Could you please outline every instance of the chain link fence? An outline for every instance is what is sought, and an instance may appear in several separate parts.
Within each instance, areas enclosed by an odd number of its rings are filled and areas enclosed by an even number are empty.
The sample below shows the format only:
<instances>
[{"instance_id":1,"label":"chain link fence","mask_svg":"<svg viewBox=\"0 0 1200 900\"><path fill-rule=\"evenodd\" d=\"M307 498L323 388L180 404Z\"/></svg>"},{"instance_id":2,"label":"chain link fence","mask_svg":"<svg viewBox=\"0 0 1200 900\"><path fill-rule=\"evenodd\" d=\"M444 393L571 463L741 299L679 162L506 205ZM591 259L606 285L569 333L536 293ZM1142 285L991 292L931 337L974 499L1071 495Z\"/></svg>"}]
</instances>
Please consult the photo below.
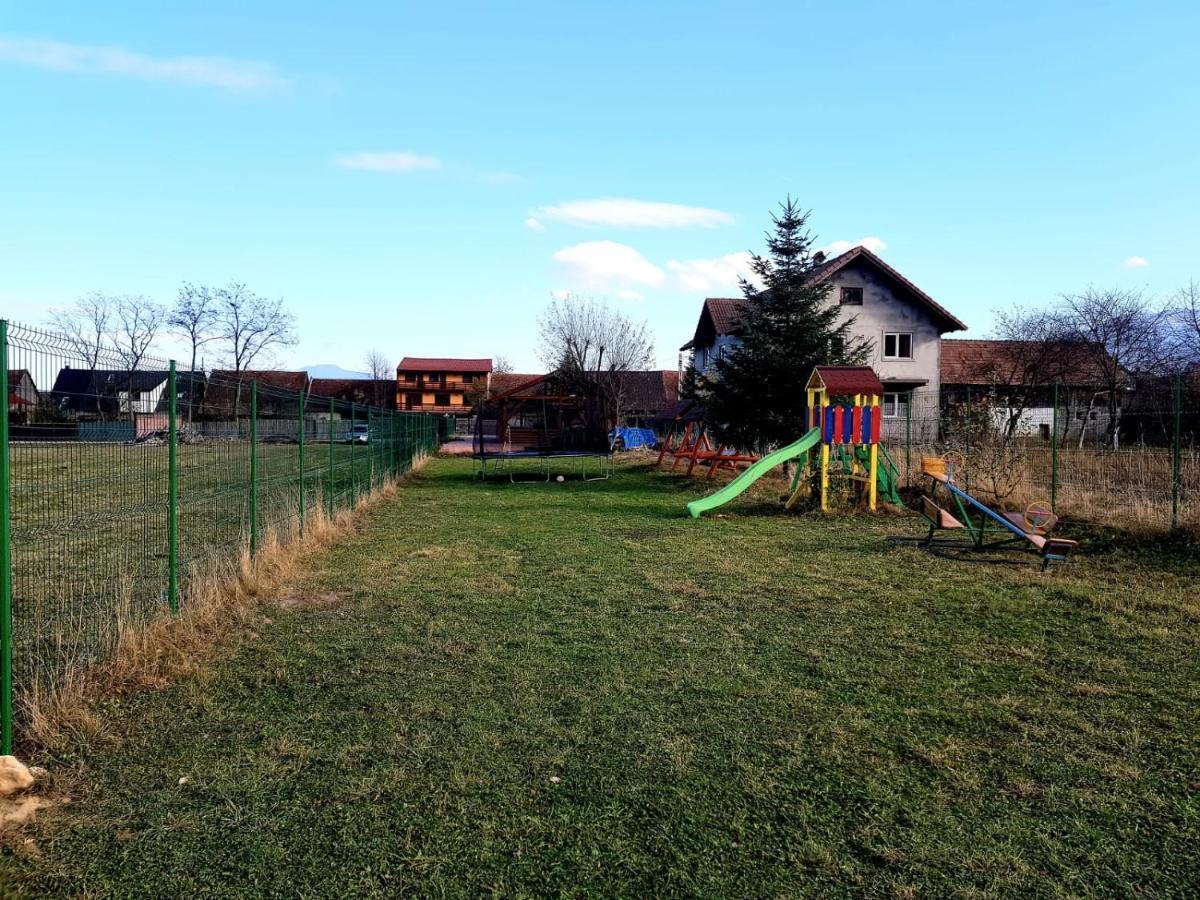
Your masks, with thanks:
<instances>
[{"instance_id":1,"label":"chain link fence","mask_svg":"<svg viewBox=\"0 0 1200 900\"><path fill-rule=\"evenodd\" d=\"M177 371L175 363L123 353L97 343L0 321L0 364L7 402L0 421L0 566L3 570L0 622L2 751L11 752L12 699L49 690L70 674L109 659L125 632L187 605L191 581L236 565L246 550L253 554L269 533L288 540L318 516L332 517L435 451L448 429L443 417L398 412L307 394L304 373Z\"/></svg>"},{"instance_id":2,"label":"chain link fence","mask_svg":"<svg viewBox=\"0 0 1200 900\"><path fill-rule=\"evenodd\" d=\"M1091 389L1048 386L1041 394L1006 402L995 388L943 388L940 398L928 394L890 395L885 405L883 439L900 470L901 484L920 485L920 457L959 451L967 460L963 476L970 490L1009 508L1021 508L1034 500L1050 503L1062 516L1115 527L1145 529L1200 528L1200 382L1179 376L1139 386L1110 407L1108 397Z\"/></svg>"}]
</instances>

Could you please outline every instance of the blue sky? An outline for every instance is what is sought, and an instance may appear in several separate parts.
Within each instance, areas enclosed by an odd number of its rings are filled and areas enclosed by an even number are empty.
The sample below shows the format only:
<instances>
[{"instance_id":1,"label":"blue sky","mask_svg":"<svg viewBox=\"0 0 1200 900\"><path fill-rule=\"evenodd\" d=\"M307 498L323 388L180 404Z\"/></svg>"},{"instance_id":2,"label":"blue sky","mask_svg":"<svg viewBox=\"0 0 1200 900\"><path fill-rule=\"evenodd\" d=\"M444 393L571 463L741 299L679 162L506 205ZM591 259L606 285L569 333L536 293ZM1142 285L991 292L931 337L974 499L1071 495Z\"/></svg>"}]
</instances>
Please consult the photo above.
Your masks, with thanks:
<instances>
[{"instance_id":1,"label":"blue sky","mask_svg":"<svg viewBox=\"0 0 1200 900\"><path fill-rule=\"evenodd\" d=\"M522 369L534 368L536 318L555 290L600 296L651 323L661 364L672 367L705 296L731 295L746 250L760 250L768 212L789 192L810 209L821 245L872 239L884 257L982 334L995 307L1040 303L1089 284L1142 288L1164 296L1200 273L1200 123L1194 62L1200 3L875 4L715 3L491 4L132 2L33 4L0 1L0 312L33 323L90 289L170 299L181 281L243 281L260 293L284 297L297 316L302 342L279 361L359 367L367 349L399 355L507 355Z\"/></svg>"}]
</instances>

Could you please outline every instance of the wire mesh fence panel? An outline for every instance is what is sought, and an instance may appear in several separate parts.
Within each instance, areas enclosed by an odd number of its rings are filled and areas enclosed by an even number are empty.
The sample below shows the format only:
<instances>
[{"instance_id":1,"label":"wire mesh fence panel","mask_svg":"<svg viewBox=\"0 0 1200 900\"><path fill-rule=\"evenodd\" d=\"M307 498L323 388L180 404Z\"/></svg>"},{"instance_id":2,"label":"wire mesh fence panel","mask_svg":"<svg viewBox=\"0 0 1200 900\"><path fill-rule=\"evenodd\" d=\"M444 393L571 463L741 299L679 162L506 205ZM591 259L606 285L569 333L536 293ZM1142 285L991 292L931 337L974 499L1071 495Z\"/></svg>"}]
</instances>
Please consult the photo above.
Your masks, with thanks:
<instances>
[{"instance_id":1,"label":"wire mesh fence panel","mask_svg":"<svg viewBox=\"0 0 1200 900\"><path fill-rule=\"evenodd\" d=\"M109 659L124 634L167 611L176 598L186 607L190 578L217 575L236 564L257 539L273 532L286 539L301 529L303 516L336 514L437 449L438 425L433 416L369 408L340 400L306 395L304 373L175 372L167 361L120 352L89 335L68 336L7 323L7 497L11 502L12 684L25 699L54 688L70 674Z\"/></svg>"},{"instance_id":2,"label":"wire mesh fence panel","mask_svg":"<svg viewBox=\"0 0 1200 900\"><path fill-rule=\"evenodd\" d=\"M884 418L883 437L900 472L901 483L920 485L922 458L954 451L966 458L962 479L973 489L989 499L1013 508L1036 501L1049 502L1066 517L1120 527L1135 526L1153 528L1200 527L1200 397L1180 380L1176 407L1169 382L1143 396L1122 398L1123 406L1110 411L1107 400L1079 391L1049 391L1042 402L1003 403L983 386L973 391L943 392L941 398L914 396L911 407L895 406L896 415Z\"/></svg>"},{"instance_id":3,"label":"wire mesh fence panel","mask_svg":"<svg viewBox=\"0 0 1200 900\"><path fill-rule=\"evenodd\" d=\"M167 366L156 360L132 360L126 354L11 323L8 330L10 491L12 523L13 647L14 681L27 692L46 690L70 667L86 667L112 652L123 630L145 622L163 609L168 589L167 539L168 459L162 435L167 422L160 405L168 378Z\"/></svg>"}]
</instances>

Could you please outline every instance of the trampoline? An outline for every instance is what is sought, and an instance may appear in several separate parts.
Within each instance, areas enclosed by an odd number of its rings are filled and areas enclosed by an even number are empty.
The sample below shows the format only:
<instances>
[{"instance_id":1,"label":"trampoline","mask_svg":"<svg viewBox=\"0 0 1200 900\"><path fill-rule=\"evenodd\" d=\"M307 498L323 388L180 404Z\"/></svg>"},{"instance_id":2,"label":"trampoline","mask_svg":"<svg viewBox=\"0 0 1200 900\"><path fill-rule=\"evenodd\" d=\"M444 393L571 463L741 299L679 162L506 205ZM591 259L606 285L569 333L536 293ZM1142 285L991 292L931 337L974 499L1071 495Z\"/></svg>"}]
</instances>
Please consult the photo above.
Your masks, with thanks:
<instances>
[{"instance_id":1,"label":"trampoline","mask_svg":"<svg viewBox=\"0 0 1200 900\"><path fill-rule=\"evenodd\" d=\"M548 450L529 449L480 452L473 453L473 474L481 480L487 481L490 475L500 477L507 475L510 483L531 482L550 482L557 474L565 477L576 474L584 481L609 480L613 471L613 458L610 450Z\"/></svg>"},{"instance_id":2,"label":"trampoline","mask_svg":"<svg viewBox=\"0 0 1200 900\"><path fill-rule=\"evenodd\" d=\"M489 449L482 430L484 399L480 400L473 445L473 475L484 482L491 477L507 477L510 482L544 482L576 476L585 481L607 480L613 475L613 448L607 435L603 405L595 391L581 396L562 384L560 376L552 374L531 379L495 397L496 418L500 449Z\"/></svg>"}]
</instances>

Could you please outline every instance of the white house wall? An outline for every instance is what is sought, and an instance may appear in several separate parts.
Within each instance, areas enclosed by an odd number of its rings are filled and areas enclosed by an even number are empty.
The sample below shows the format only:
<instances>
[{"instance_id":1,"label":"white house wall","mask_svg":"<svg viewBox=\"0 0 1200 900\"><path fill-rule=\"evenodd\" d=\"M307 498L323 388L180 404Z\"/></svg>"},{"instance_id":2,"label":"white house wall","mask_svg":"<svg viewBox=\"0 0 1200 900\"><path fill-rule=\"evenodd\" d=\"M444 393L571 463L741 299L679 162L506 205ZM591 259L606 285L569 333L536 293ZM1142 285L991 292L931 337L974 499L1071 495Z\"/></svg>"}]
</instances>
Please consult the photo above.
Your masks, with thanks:
<instances>
[{"instance_id":1,"label":"white house wall","mask_svg":"<svg viewBox=\"0 0 1200 900\"><path fill-rule=\"evenodd\" d=\"M863 306L841 306L843 322L852 316L855 320L850 330L853 335L872 342L871 354L867 361L884 381L895 380L926 381L926 385L914 390L914 407L919 408L928 403L936 405L940 387L940 336L937 324L926 309L896 295L888 284L873 267L854 263L839 271L830 281L830 301L840 305L841 287L857 287L863 290ZM912 358L908 360L883 360L884 336L888 332L904 332L912 334Z\"/></svg>"}]
</instances>

